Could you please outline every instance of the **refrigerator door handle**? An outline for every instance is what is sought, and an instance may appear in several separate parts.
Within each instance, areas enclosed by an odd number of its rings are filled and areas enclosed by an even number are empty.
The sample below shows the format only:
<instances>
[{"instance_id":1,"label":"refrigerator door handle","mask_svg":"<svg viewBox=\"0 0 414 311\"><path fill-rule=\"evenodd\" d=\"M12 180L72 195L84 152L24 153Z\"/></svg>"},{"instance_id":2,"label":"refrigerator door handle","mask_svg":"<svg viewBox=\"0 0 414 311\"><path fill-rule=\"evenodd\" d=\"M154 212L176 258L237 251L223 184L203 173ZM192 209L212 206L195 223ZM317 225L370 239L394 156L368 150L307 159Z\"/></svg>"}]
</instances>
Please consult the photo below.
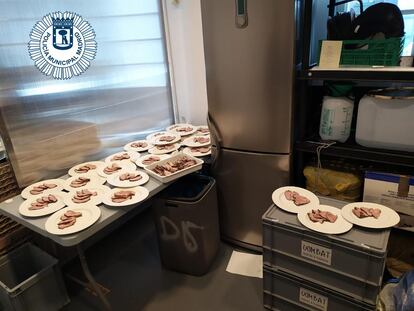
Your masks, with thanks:
<instances>
[{"instance_id":1,"label":"refrigerator door handle","mask_svg":"<svg viewBox=\"0 0 414 311\"><path fill-rule=\"evenodd\" d=\"M246 28L248 24L247 4L247 0L235 0L236 7L235 22L237 28Z\"/></svg>"},{"instance_id":2,"label":"refrigerator door handle","mask_svg":"<svg viewBox=\"0 0 414 311\"><path fill-rule=\"evenodd\" d=\"M208 113L207 122L208 126L211 131L211 136L212 140L214 143L216 148L216 152L212 152L212 158L211 167L214 168L217 163L218 160L221 152L221 143L222 141L219 133L215 123L213 119L210 114L211 113ZM212 146L213 148L213 143Z\"/></svg>"}]
</instances>

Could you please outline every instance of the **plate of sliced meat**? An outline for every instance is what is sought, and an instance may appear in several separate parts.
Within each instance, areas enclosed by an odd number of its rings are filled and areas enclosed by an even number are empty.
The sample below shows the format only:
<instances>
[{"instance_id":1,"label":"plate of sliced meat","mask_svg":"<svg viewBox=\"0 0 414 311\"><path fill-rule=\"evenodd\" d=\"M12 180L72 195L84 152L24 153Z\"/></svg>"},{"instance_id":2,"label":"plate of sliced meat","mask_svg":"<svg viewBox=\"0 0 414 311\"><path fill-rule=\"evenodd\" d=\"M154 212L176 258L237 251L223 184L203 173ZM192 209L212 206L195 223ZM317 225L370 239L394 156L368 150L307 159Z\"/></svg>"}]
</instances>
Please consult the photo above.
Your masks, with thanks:
<instances>
[{"instance_id":1,"label":"plate of sliced meat","mask_svg":"<svg viewBox=\"0 0 414 311\"><path fill-rule=\"evenodd\" d=\"M161 155L157 155L149 154L139 158L136 162L136 165L142 168L144 168L147 166L162 160L166 159L170 157L170 155L165 154Z\"/></svg>"},{"instance_id":2,"label":"plate of sliced meat","mask_svg":"<svg viewBox=\"0 0 414 311\"><path fill-rule=\"evenodd\" d=\"M293 213L297 213L305 207L312 206L310 207L317 208L319 205L319 200L317 196L311 192L305 189L298 187L290 186L287 186L276 189L272 194L272 200L276 206L288 212Z\"/></svg>"},{"instance_id":3,"label":"plate of sliced meat","mask_svg":"<svg viewBox=\"0 0 414 311\"><path fill-rule=\"evenodd\" d=\"M67 206L71 206L88 205L92 204L93 205L97 205L101 203L105 194L111 190L108 186L100 185L101 186L96 186L81 188L83 189L75 190L71 191L64 196L64 200Z\"/></svg>"},{"instance_id":4,"label":"plate of sliced meat","mask_svg":"<svg viewBox=\"0 0 414 311\"><path fill-rule=\"evenodd\" d=\"M48 215L53 213L67 205L64 202L64 192L51 192L51 193L43 195L32 197L29 198L22 203L19 208L19 213L24 216L29 217L38 217Z\"/></svg>"},{"instance_id":5,"label":"plate of sliced meat","mask_svg":"<svg viewBox=\"0 0 414 311\"><path fill-rule=\"evenodd\" d=\"M157 155L165 154L170 153L180 148L180 144L176 143L172 144L155 146L148 151L149 153Z\"/></svg>"},{"instance_id":6,"label":"plate of sliced meat","mask_svg":"<svg viewBox=\"0 0 414 311\"><path fill-rule=\"evenodd\" d=\"M25 199L32 197L42 196L48 193L54 192L55 193L60 191L64 189L65 180L61 179L49 179L51 180L46 180L38 182L35 183L27 187L21 192L21 196Z\"/></svg>"},{"instance_id":7,"label":"plate of sliced meat","mask_svg":"<svg viewBox=\"0 0 414 311\"><path fill-rule=\"evenodd\" d=\"M111 155L105 158L105 163L120 162L120 161L131 162L135 162L140 156L141 155L137 152L133 151L125 151L123 152L119 152Z\"/></svg>"},{"instance_id":8,"label":"plate of sliced meat","mask_svg":"<svg viewBox=\"0 0 414 311\"><path fill-rule=\"evenodd\" d=\"M142 185L148 182L149 181L149 177L147 173L140 171L135 171L127 171L115 174L108 178L107 181L110 185L117 187L124 187L128 188Z\"/></svg>"},{"instance_id":9,"label":"plate of sliced meat","mask_svg":"<svg viewBox=\"0 0 414 311\"><path fill-rule=\"evenodd\" d=\"M183 149L183 153L188 154L192 156L199 157L203 157L211 154L211 146L204 146L200 147L187 147Z\"/></svg>"},{"instance_id":10,"label":"plate of sliced meat","mask_svg":"<svg viewBox=\"0 0 414 311\"><path fill-rule=\"evenodd\" d=\"M181 143L189 147L195 147L208 146L211 144L211 140L209 135L198 135L196 136L192 136L186 139Z\"/></svg>"},{"instance_id":11,"label":"plate of sliced meat","mask_svg":"<svg viewBox=\"0 0 414 311\"><path fill-rule=\"evenodd\" d=\"M344 218L342 217L340 209L331 206L325 205L320 205L317 207L304 207L297 215L299 222L306 227L312 230L323 233L328 234L340 234L348 232L352 227L353 225Z\"/></svg>"},{"instance_id":12,"label":"plate of sliced meat","mask_svg":"<svg viewBox=\"0 0 414 311\"><path fill-rule=\"evenodd\" d=\"M107 178L115 174L120 172L127 171L135 170L136 168L135 164L129 161L114 161L110 163L106 163L104 166L100 167L97 171L97 174L102 177Z\"/></svg>"},{"instance_id":13,"label":"plate of sliced meat","mask_svg":"<svg viewBox=\"0 0 414 311\"><path fill-rule=\"evenodd\" d=\"M170 126L165 129L169 132L171 132L177 134L181 136L187 136L192 134L196 132L198 128L190 124L186 124L180 123L182 124L175 124Z\"/></svg>"},{"instance_id":14,"label":"plate of sliced meat","mask_svg":"<svg viewBox=\"0 0 414 311\"><path fill-rule=\"evenodd\" d=\"M141 186L129 188L113 188L110 192L105 194L103 202L105 205L117 207L133 205L138 203L144 200L149 196L149 192L146 188Z\"/></svg>"},{"instance_id":15,"label":"plate of sliced meat","mask_svg":"<svg viewBox=\"0 0 414 311\"><path fill-rule=\"evenodd\" d=\"M181 135L169 132L163 135L160 135L156 137L152 140L152 144L157 146L168 145L173 144L180 141L181 139Z\"/></svg>"},{"instance_id":16,"label":"plate of sliced meat","mask_svg":"<svg viewBox=\"0 0 414 311\"><path fill-rule=\"evenodd\" d=\"M98 186L103 184L106 182L106 178L101 177L94 173L88 173L86 174L73 176L65 180L64 189L68 191L77 190L87 187L89 187Z\"/></svg>"},{"instance_id":17,"label":"plate of sliced meat","mask_svg":"<svg viewBox=\"0 0 414 311\"><path fill-rule=\"evenodd\" d=\"M165 160L163 160L145 167L146 172L161 182L166 183L183 176L201 169L204 162L200 159L180 152L175 155Z\"/></svg>"},{"instance_id":18,"label":"plate of sliced meat","mask_svg":"<svg viewBox=\"0 0 414 311\"><path fill-rule=\"evenodd\" d=\"M143 152L153 147L153 146L149 141L145 140L139 140L128 143L124 146L124 150L126 151L130 151Z\"/></svg>"},{"instance_id":19,"label":"plate of sliced meat","mask_svg":"<svg viewBox=\"0 0 414 311\"><path fill-rule=\"evenodd\" d=\"M77 207L73 206L67 207L56 212L48 218L45 224L45 228L49 233L57 235L63 235L72 234L83 230L89 227L95 223L100 218L101 214L100 208L91 204L80 206Z\"/></svg>"},{"instance_id":20,"label":"plate of sliced meat","mask_svg":"<svg viewBox=\"0 0 414 311\"><path fill-rule=\"evenodd\" d=\"M354 224L360 226L369 228L380 229L396 226L400 221L400 216L392 209L380 204L365 202L357 202L348 204L342 208L342 215L345 219Z\"/></svg>"},{"instance_id":21,"label":"plate of sliced meat","mask_svg":"<svg viewBox=\"0 0 414 311\"><path fill-rule=\"evenodd\" d=\"M210 132L208 126L197 126L197 130L195 134L198 135L210 135Z\"/></svg>"},{"instance_id":22,"label":"plate of sliced meat","mask_svg":"<svg viewBox=\"0 0 414 311\"><path fill-rule=\"evenodd\" d=\"M94 173L100 167L104 165L104 162L100 161L89 161L91 162L87 162L79 164L71 168L68 172L68 173L70 176L81 175L89 173Z\"/></svg>"}]
</instances>

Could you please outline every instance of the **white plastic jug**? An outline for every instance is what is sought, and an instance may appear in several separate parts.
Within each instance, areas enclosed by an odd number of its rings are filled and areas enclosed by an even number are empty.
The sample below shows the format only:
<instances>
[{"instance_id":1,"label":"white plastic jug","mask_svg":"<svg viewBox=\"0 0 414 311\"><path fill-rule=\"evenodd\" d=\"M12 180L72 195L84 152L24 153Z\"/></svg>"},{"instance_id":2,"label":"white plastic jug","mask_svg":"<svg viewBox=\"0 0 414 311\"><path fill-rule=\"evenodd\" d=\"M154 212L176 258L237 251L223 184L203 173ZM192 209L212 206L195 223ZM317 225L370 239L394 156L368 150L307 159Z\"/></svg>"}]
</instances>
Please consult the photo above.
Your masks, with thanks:
<instances>
[{"instance_id":1,"label":"white plastic jug","mask_svg":"<svg viewBox=\"0 0 414 311\"><path fill-rule=\"evenodd\" d=\"M405 151L414 151L414 89L405 88L397 90L391 89L374 91L360 100L358 112L356 132L356 142L361 145L374 148L381 148Z\"/></svg>"},{"instance_id":2,"label":"white plastic jug","mask_svg":"<svg viewBox=\"0 0 414 311\"><path fill-rule=\"evenodd\" d=\"M349 138L352 120L353 109L354 105L352 100L344 97L332 97L326 96L323 100L320 123L320 127L319 134L323 140L332 140L342 142L344 142Z\"/></svg>"}]
</instances>

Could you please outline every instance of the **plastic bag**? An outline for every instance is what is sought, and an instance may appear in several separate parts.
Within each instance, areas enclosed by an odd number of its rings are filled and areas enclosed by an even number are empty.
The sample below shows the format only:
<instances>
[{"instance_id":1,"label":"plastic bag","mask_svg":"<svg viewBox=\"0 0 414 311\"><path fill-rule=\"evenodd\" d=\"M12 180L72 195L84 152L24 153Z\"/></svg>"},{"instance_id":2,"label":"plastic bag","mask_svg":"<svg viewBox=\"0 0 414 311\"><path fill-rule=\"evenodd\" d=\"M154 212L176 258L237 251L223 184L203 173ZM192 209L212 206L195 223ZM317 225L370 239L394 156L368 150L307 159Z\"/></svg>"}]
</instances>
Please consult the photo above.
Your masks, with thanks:
<instances>
[{"instance_id":1,"label":"plastic bag","mask_svg":"<svg viewBox=\"0 0 414 311\"><path fill-rule=\"evenodd\" d=\"M394 299L395 310L400 311L414 311L414 270L411 271L404 275L397 285L394 289L393 295Z\"/></svg>"}]
</instances>

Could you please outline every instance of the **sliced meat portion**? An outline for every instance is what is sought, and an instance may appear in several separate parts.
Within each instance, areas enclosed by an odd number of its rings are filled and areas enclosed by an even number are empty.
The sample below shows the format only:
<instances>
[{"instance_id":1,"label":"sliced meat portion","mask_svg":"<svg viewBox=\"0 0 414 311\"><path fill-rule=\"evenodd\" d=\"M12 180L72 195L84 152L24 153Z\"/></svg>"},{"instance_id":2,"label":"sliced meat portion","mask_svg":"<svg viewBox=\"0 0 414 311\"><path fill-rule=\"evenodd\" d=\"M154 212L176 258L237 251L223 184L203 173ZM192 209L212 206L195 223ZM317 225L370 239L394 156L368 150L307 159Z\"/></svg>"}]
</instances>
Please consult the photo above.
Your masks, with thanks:
<instances>
[{"instance_id":1,"label":"sliced meat portion","mask_svg":"<svg viewBox=\"0 0 414 311\"><path fill-rule=\"evenodd\" d=\"M361 218L373 217L373 218L377 219L379 218L381 214L381 210L377 208L372 208L358 207L354 207L352 211L352 212L356 217Z\"/></svg>"},{"instance_id":2,"label":"sliced meat portion","mask_svg":"<svg viewBox=\"0 0 414 311\"><path fill-rule=\"evenodd\" d=\"M142 161L142 164L145 165L149 165L153 163L157 162L161 160L161 158L157 156L151 156Z\"/></svg>"},{"instance_id":3,"label":"sliced meat portion","mask_svg":"<svg viewBox=\"0 0 414 311\"><path fill-rule=\"evenodd\" d=\"M133 191L123 190L115 192L112 196L111 199L114 203L121 203L132 198L135 194L135 192Z\"/></svg>"},{"instance_id":4,"label":"sliced meat portion","mask_svg":"<svg viewBox=\"0 0 414 311\"><path fill-rule=\"evenodd\" d=\"M198 128L198 132L199 132L204 134L209 133L209 129L208 128L200 127Z\"/></svg>"},{"instance_id":5,"label":"sliced meat portion","mask_svg":"<svg viewBox=\"0 0 414 311\"><path fill-rule=\"evenodd\" d=\"M176 172L195 165L198 163L196 161L185 156L182 157L173 161L169 161L163 164L164 165L158 165L156 166L151 170L161 176L168 176Z\"/></svg>"},{"instance_id":6,"label":"sliced meat portion","mask_svg":"<svg viewBox=\"0 0 414 311\"><path fill-rule=\"evenodd\" d=\"M156 146L156 149L161 150L171 150L175 148L175 145L173 144L168 144L166 145Z\"/></svg>"},{"instance_id":7,"label":"sliced meat portion","mask_svg":"<svg viewBox=\"0 0 414 311\"><path fill-rule=\"evenodd\" d=\"M129 154L125 152L126 153L118 154L116 155L111 158L111 161L119 161L126 160L130 159L130 155Z\"/></svg>"},{"instance_id":8,"label":"sliced meat portion","mask_svg":"<svg viewBox=\"0 0 414 311\"><path fill-rule=\"evenodd\" d=\"M287 200L292 201L297 206L305 205L306 204L310 203L310 201L307 197L300 195L298 192L294 191L288 190L284 192L284 195Z\"/></svg>"},{"instance_id":9,"label":"sliced meat portion","mask_svg":"<svg viewBox=\"0 0 414 311\"><path fill-rule=\"evenodd\" d=\"M188 126L189 127L179 127L174 130L177 132L190 132L194 129L193 128Z\"/></svg>"},{"instance_id":10,"label":"sliced meat portion","mask_svg":"<svg viewBox=\"0 0 414 311\"><path fill-rule=\"evenodd\" d=\"M199 152L197 153L206 153L210 152L211 148L210 146L204 146L202 147L191 147L190 150L191 152L195 153Z\"/></svg>"},{"instance_id":11,"label":"sliced meat portion","mask_svg":"<svg viewBox=\"0 0 414 311\"><path fill-rule=\"evenodd\" d=\"M208 143L210 142L210 138L208 137L194 137L193 139L194 143L199 143L201 144Z\"/></svg>"},{"instance_id":12,"label":"sliced meat portion","mask_svg":"<svg viewBox=\"0 0 414 311\"><path fill-rule=\"evenodd\" d=\"M30 207L27 209L32 210L37 210L42 209L48 206L50 204L55 203L59 200L53 195L51 194L47 196L42 196L42 197L35 200L35 202L32 202Z\"/></svg>"},{"instance_id":13,"label":"sliced meat portion","mask_svg":"<svg viewBox=\"0 0 414 311\"><path fill-rule=\"evenodd\" d=\"M90 191L87 189L82 189L84 190L76 191L76 194L72 197L72 201L79 204L88 202L92 196L96 196L98 192Z\"/></svg>"},{"instance_id":14,"label":"sliced meat portion","mask_svg":"<svg viewBox=\"0 0 414 311\"><path fill-rule=\"evenodd\" d=\"M289 190L286 190L284 193L285 198L290 201L293 201L293 192Z\"/></svg>"},{"instance_id":15,"label":"sliced meat portion","mask_svg":"<svg viewBox=\"0 0 414 311\"><path fill-rule=\"evenodd\" d=\"M175 136L165 135L166 136L161 136L158 140L158 141L163 142L171 142L176 138Z\"/></svg>"},{"instance_id":16,"label":"sliced meat portion","mask_svg":"<svg viewBox=\"0 0 414 311\"><path fill-rule=\"evenodd\" d=\"M65 229L65 228L73 226L76 222L76 218L74 217L72 218L70 218L64 221L59 222L58 224L58 228L61 229Z\"/></svg>"},{"instance_id":17,"label":"sliced meat portion","mask_svg":"<svg viewBox=\"0 0 414 311\"><path fill-rule=\"evenodd\" d=\"M110 175L122 169L118 164L114 163L112 165L108 166L105 167L103 171L105 172L103 173Z\"/></svg>"},{"instance_id":18,"label":"sliced meat portion","mask_svg":"<svg viewBox=\"0 0 414 311\"><path fill-rule=\"evenodd\" d=\"M83 213L70 210L67 210L64 215L65 216L69 218L72 217L80 217L83 215L81 214Z\"/></svg>"},{"instance_id":19,"label":"sliced meat portion","mask_svg":"<svg viewBox=\"0 0 414 311\"><path fill-rule=\"evenodd\" d=\"M149 145L145 142L135 142L131 144L131 147L136 148L145 148Z\"/></svg>"},{"instance_id":20,"label":"sliced meat portion","mask_svg":"<svg viewBox=\"0 0 414 311\"><path fill-rule=\"evenodd\" d=\"M132 182L137 181L143 178L142 177L140 174L129 173L125 173L119 176L119 178L120 181L128 181Z\"/></svg>"},{"instance_id":21,"label":"sliced meat portion","mask_svg":"<svg viewBox=\"0 0 414 311\"><path fill-rule=\"evenodd\" d=\"M87 185L90 181L90 178L82 177L78 177L77 179L73 180L70 184L71 187L76 188L82 187Z\"/></svg>"},{"instance_id":22,"label":"sliced meat portion","mask_svg":"<svg viewBox=\"0 0 414 311\"><path fill-rule=\"evenodd\" d=\"M313 210L310 212L308 214L309 219L313 222L318 222L322 224L325 222L334 223L335 223L338 217L338 216L328 211L324 211L317 209L318 210Z\"/></svg>"},{"instance_id":23,"label":"sliced meat portion","mask_svg":"<svg viewBox=\"0 0 414 311\"><path fill-rule=\"evenodd\" d=\"M42 194L44 190L56 188L57 186L56 184L48 183L44 183L33 187L29 192L31 193L29 194L35 195Z\"/></svg>"},{"instance_id":24,"label":"sliced meat portion","mask_svg":"<svg viewBox=\"0 0 414 311\"><path fill-rule=\"evenodd\" d=\"M96 169L96 165L92 164L88 163L90 164L81 165L83 166L77 168L76 170L75 168L75 172L80 173L86 173L90 171L91 170L92 170Z\"/></svg>"}]
</instances>

